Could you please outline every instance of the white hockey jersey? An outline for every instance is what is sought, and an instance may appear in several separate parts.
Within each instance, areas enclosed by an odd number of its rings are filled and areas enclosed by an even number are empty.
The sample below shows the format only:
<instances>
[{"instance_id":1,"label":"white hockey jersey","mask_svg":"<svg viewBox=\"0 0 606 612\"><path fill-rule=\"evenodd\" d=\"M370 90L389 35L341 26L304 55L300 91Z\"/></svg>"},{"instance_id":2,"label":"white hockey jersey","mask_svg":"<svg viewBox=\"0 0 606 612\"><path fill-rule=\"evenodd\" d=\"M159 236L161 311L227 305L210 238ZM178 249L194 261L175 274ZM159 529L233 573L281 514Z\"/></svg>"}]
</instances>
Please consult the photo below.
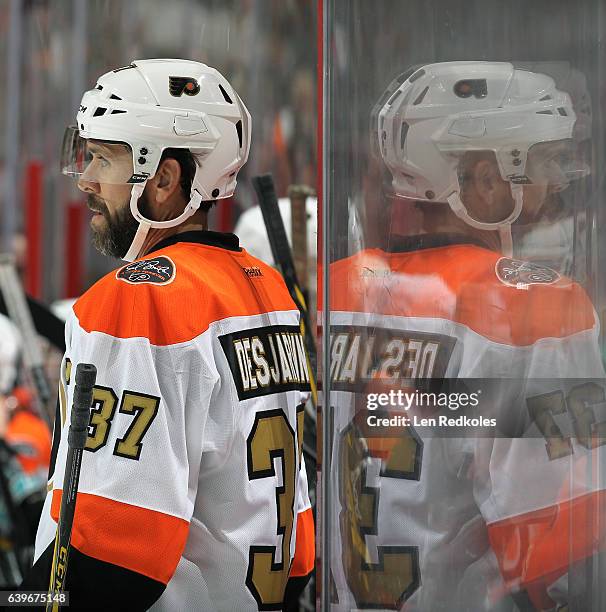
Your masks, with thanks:
<instances>
[{"instance_id":1,"label":"white hockey jersey","mask_svg":"<svg viewBox=\"0 0 606 612\"><path fill-rule=\"evenodd\" d=\"M297 311L278 273L239 248L236 236L210 232L188 232L166 240L152 253L111 273L94 285L75 305L66 327L66 353L62 367L60 440L55 432L56 460L36 541L36 565L52 552L62 492L75 365L92 362L98 369L89 432L82 464L67 583L73 605L90 607L164 610L168 611L281 609L288 578L309 574L314 564L313 525L302 449L303 407L308 395L309 378Z\"/></svg>"},{"instance_id":2,"label":"white hockey jersey","mask_svg":"<svg viewBox=\"0 0 606 612\"><path fill-rule=\"evenodd\" d=\"M331 401L334 426L332 478L335 509L331 525L332 610L386 609L420 612L509 611L530 601L537 610L555 608L551 586L576 562L590 557L603 545L606 514L606 413L604 372L598 346L598 323L590 301L579 286L550 269L503 257L473 244L453 244L424 236L425 249L395 253L369 249L331 266ZM426 379L466 381L472 393L476 383L493 394L474 413L488 422L458 435L431 421L412 420L423 415L417 395L408 410L389 401L389 391L418 392ZM391 419L378 426L377 418Z\"/></svg>"}]
</instances>

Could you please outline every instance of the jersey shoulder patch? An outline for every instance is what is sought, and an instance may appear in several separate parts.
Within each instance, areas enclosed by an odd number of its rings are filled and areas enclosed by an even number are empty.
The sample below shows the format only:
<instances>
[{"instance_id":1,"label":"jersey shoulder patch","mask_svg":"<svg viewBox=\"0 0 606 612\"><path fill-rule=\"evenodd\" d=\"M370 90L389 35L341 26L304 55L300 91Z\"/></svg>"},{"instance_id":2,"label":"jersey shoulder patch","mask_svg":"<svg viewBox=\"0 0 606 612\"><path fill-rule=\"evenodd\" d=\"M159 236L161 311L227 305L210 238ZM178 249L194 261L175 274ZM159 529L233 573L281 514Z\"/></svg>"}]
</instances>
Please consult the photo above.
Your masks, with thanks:
<instances>
[{"instance_id":1,"label":"jersey shoulder patch","mask_svg":"<svg viewBox=\"0 0 606 612\"><path fill-rule=\"evenodd\" d=\"M150 257L130 263L118 269L116 273L116 279L131 284L142 284L165 285L169 284L175 279L176 273L176 268L175 264L171 258L165 255L159 255L155 257Z\"/></svg>"},{"instance_id":2,"label":"jersey shoulder patch","mask_svg":"<svg viewBox=\"0 0 606 612\"><path fill-rule=\"evenodd\" d=\"M558 272L548 267L521 260L514 259L506 257L500 257L495 264L495 273L499 281L505 285L518 288L526 288L530 285L539 284L552 284L557 282L561 277Z\"/></svg>"},{"instance_id":3,"label":"jersey shoulder patch","mask_svg":"<svg viewBox=\"0 0 606 612\"><path fill-rule=\"evenodd\" d=\"M148 255L137 261L124 265L100 279L75 303L74 312L80 327L87 332L99 332L119 338L145 337L155 346L164 346L188 342L205 332L212 323L232 317L257 315L268 312L297 310L278 272L245 254L183 242L168 246L163 250ZM243 267L259 269L263 275L251 277L243 271Z\"/></svg>"}]
</instances>

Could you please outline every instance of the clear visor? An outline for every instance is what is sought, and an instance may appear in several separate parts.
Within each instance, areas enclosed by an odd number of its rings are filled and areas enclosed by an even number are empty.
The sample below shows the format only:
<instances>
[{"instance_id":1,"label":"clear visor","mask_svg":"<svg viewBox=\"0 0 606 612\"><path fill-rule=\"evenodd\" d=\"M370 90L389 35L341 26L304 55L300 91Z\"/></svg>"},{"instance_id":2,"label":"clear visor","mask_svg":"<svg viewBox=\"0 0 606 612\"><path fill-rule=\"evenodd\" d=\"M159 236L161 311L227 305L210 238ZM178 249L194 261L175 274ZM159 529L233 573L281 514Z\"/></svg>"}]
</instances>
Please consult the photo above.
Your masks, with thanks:
<instances>
[{"instance_id":1,"label":"clear visor","mask_svg":"<svg viewBox=\"0 0 606 612\"><path fill-rule=\"evenodd\" d=\"M133 157L131 148L127 143L114 142L82 138L76 126L67 127L64 137L61 159L61 173L81 181L108 184L128 184L133 182Z\"/></svg>"},{"instance_id":2,"label":"clear visor","mask_svg":"<svg viewBox=\"0 0 606 612\"><path fill-rule=\"evenodd\" d=\"M571 140L538 143L529 148L526 170L526 174L533 184L540 184L564 188L568 186L572 181L582 179L590 174L590 167L585 158L579 144Z\"/></svg>"}]
</instances>

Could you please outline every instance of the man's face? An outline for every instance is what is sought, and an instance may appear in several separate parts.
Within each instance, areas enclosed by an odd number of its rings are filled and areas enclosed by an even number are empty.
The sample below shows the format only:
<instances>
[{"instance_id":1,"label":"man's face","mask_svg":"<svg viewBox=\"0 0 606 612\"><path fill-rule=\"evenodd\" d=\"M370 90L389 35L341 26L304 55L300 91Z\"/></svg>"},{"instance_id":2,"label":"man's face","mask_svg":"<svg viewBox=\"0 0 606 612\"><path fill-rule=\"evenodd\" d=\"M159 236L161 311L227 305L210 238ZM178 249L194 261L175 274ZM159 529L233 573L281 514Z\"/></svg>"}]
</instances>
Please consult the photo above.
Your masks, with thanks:
<instances>
[{"instance_id":1,"label":"man's face","mask_svg":"<svg viewBox=\"0 0 606 612\"><path fill-rule=\"evenodd\" d=\"M78 182L78 187L88 195L87 202L89 209L95 213L90 222L93 244L103 254L119 258L125 255L136 233L138 223L130 212L130 200L132 185L125 183L132 174L132 154L126 145L105 143L98 141L88 141L87 146L90 161ZM139 209L146 216L147 202L143 196L139 201Z\"/></svg>"},{"instance_id":2,"label":"man's face","mask_svg":"<svg viewBox=\"0 0 606 612\"><path fill-rule=\"evenodd\" d=\"M524 205L520 218L520 222L529 222L536 221L540 215L545 205L553 195L566 189L571 179L569 172L572 167L578 167L578 172L583 173L579 165L575 166L572 151L572 144L568 141L538 143L530 148L527 159L526 172L532 183L524 186Z\"/></svg>"},{"instance_id":3,"label":"man's face","mask_svg":"<svg viewBox=\"0 0 606 612\"><path fill-rule=\"evenodd\" d=\"M523 224L536 222L544 212L545 204L549 202L553 195L564 190L568 187L570 180L586 175L587 171L575 157L571 141L555 141L536 144L529 149L525 172L531 182L523 186L523 206L518 221ZM502 178L495 155L485 155L479 154L475 160L468 164L462 194L463 201L473 217L483 222L495 223L508 217L514 209L515 204L512 195L510 183Z\"/></svg>"}]
</instances>

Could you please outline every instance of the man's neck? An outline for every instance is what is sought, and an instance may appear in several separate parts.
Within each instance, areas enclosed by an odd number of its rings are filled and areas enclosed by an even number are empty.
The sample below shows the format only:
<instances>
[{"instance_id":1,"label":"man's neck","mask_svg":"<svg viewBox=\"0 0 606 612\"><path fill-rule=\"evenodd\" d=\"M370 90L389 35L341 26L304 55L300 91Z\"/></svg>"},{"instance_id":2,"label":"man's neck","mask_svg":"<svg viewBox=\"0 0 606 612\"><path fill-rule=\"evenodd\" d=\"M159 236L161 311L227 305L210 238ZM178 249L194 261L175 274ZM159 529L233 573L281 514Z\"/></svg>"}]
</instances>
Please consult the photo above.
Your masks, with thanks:
<instances>
[{"instance_id":1,"label":"man's neck","mask_svg":"<svg viewBox=\"0 0 606 612\"><path fill-rule=\"evenodd\" d=\"M207 230L208 228L207 220L205 218L203 222L194 222L189 220L175 227L163 229L159 228L152 228L150 229L141 249L139 257L142 257L149 253L154 247L162 241L171 236L185 232L192 231L200 231Z\"/></svg>"},{"instance_id":2,"label":"man's neck","mask_svg":"<svg viewBox=\"0 0 606 612\"><path fill-rule=\"evenodd\" d=\"M423 231L428 234L461 234L485 244L489 248L497 252L501 252L501 242L497 230L482 230L472 227L448 211L449 213L433 215L424 215Z\"/></svg>"}]
</instances>

